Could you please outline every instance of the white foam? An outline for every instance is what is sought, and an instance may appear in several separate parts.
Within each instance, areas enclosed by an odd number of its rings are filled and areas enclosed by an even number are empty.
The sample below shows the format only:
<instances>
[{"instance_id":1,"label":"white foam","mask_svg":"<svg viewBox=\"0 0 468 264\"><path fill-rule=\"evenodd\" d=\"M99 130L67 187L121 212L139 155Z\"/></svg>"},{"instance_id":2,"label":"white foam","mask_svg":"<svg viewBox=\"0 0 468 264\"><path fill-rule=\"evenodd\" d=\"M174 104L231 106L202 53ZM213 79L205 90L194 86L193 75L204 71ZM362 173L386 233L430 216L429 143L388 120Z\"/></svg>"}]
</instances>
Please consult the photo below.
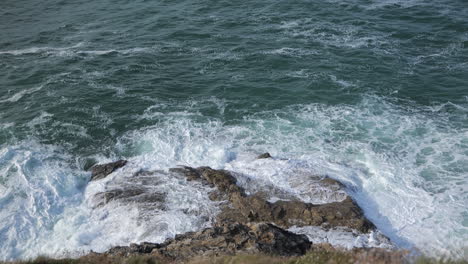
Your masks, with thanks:
<instances>
[{"instance_id":1,"label":"white foam","mask_svg":"<svg viewBox=\"0 0 468 264\"><path fill-rule=\"evenodd\" d=\"M377 1L373 1L369 4L364 5L363 8L371 10L384 8L390 6L394 6L392 7L398 6L402 8L408 8L423 3L423 1L419 0L375 0Z\"/></svg>"},{"instance_id":2,"label":"white foam","mask_svg":"<svg viewBox=\"0 0 468 264\"><path fill-rule=\"evenodd\" d=\"M81 42L72 46L66 47L32 47L23 49L15 50L10 50L0 51L0 55L4 54L18 56L34 54L45 54L55 56L67 57L79 55L89 55L98 56L110 54L115 53L123 55L135 54L142 53L149 53L153 52L158 49L154 47L149 48L143 47L139 47L124 49L115 49L93 50L86 50L78 49L85 46L85 43Z\"/></svg>"},{"instance_id":3,"label":"white foam","mask_svg":"<svg viewBox=\"0 0 468 264\"><path fill-rule=\"evenodd\" d=\"M66 154L59 150L32 142L25 142L21 144L0 149L0 205L2 209L0 213L0 237L4 242L0 248L1 260L34 257L38 255L48 255L54 257L76 257L92 250L102 252L114 246L144 241L162 242L166 239L180 233L197 230L209 226L217 211L216 203L209 200L208 193L211 189L199 183L187 183L185 178L162 172L153 174L150 181L157 181L152 185L145 181L138 183L133 175L144 167L151 167L141 157L130 161L128 165L105 179L87 184L89 173L71 167ZM149 194L156 193L164 193L165 198L162 208L156 208L150 203L112 201L102 206L98 206L95 195L100 192L121 188L125 189L127 185L132 186L144 186ZM103 163L109 160L101 159Z\"/></svg>"},{"instance_id":4,"label":"white foam","mask_svg":"<svg viewBox=\"0 0 468 264\"><path fill-rule=\"evenodd\" d=\"M41 125L49 120L50 120L51 117L53 117L53 114L47 113L49 112L41 111L40 114L27 123L27 125L31 128L38 125Z\"/></svg>"},{"instance_id":5,"label":"white foam","mask_svg":"<svg viewBox=\"0 0 468 264\"><path fill-rule=\"evenodd\" d=\"M81 190L87 181L82 171L65 166L68 157L58 149L50 147L39 145L34 142L24 142L24 144L0 148L0 184L2 191L0 195L0 220L1 224L0 235L2 242L0 253L2 259L9 259L21 256L27 257L41 252L37 247L47 241L50 229L61 216L62 212L68 208L73 208L80 204Z\"/></svg>"},{"instance_id":6,"label":"white foam","mask_svg":"<svg viewBox=\"0 0 468 264\"><path fill-rule=\"evenodd\" d=\"M56 256L77 256L91 250L102 252L114 246L123 246L143 241L162 242L178 234L201 229L210 225L212 217L216 215L217 209L214 203L210 201L207 194L210 189L199 184L188 184L185 180L168 173L155 173L149 178L139 183L135 181L134 174L142 168L131 161L127 166L105 179L90 183L86 189L84 203L81 203L80 214L76 213L76 208L64 213L64 217L55 226L51 238L42 245L41 251ZM165 200L160 208L151 203L140 202L136 200L131 201L117 200L112 201L102 206L98 206L99 200L94 196L98 193L119 189L128 190L137 186L145 188L147 194L161 193L165 194ZM67 241L65 245L56 242Z\"/></svg>"},{"instance_id":7,"label":"white foam","mask_svg":"<svg viewBox=\"0 0 468 264\"><path fill-rule=\"evenodd\" d=\"M395 248L387 238L378 231L373 231L367 234L363 234L355 230L343 228L337 228L326 230L320 227L311 226L299 227L294 226L288 229L290 231L299 234L305 234L313 244L328 243L337 248L351 249L354 248L368 248L372 247L392 249Z\"/></svg>"},{"instance_id":8,"label":"white foam","mask_svg":"<svg viewBox=\"0 0 468 264\"><path fill-rule=\"evenodd\" d=\"M43 85L39 85L41 86L33 87L28 89L22 90L14 94L8 98L0 100L0 103L9 102L16 102L18 101L25 95L34 93L42 89L43 87Z\"/></svg>"},{"instance_id":9,"label":"white foam","mask_svg":"<svg viewBox=\"0 0 468 264\"><path fill-rule=\"evenodd\" d=\"M339 79L334 75L329 75L329 76L333 82L337 83L339 85L344 88L347 88L357 86L352 83L351 82Z\"/></svg>"},{"instance_id":10,"label":"white foam","mask_svg":"<svg viewBox=\"0 0 468 264\"><path fill-rule=\"evenodd\" d=\"M364 209L367 216L389 237L400 246L409 248L416 247L428 255L449 254L460 257L462 249L466 246L465 205L467 162L466 158L468 131L458 128L451 128L448 116L442 112L435 115L423 108L402 108L380 98L369 96L359 106L328 106L317 104L292 107L271 112L258 113L245 118L240 125L225 126L221 121L214 119L196 121L189 116L171 115L158 116L160 123L156 126L132 132L121 139L120 148L167 167L176 164L230 169L239 173L240 183L251 187L254 192L265 186L273 186L281 191L280 196L298 197L306 201L320 202L309 196L307 190L310 175L326 175L338 179L347 185L353 196ZM268 150L277 159L256 161L254 155ZM435 233L430 239L426 236L427 232Z\"/></svg>"},{"instance_id":11,"label":"white foam","mask_svg":"<svg viewBox=\"0 0 468 264\"><path fill-rule=\"evenodd\" d=\"M283 48L271 50L263 52L265 54L271 54L288 56L295 57L301 57L305 56L318 54L318 52L317 51L304 49L299 48L295 48L283 47Z\"/></svg>"},{"instance_id":12,"label":"white foam","mask_svg":"<svg viewBox=\"0 0 468 264\"><path fill-rule=\"evenodd\" d=\"M374 96L367 96L360 104L353 106L331 106L318 104L300 105L252 114L229 126L219 119L203 116L198 110L212 107L222 113L231 102L223 100L194 101L183 104L159 103L147 110L142 118L148 121L157 120L155 125L129 132L118 139L114 156L130 157L130 164L104 180L91 183L85 193L83 189L89 175L71 166L70 157L64 152L45 146L29 142L2 148L0 152L0 205L6 209L0 211L0 240L5 241L0 248L0 254L5 258L28 257L46 253L54 255L67 254L90 250L102 251L112 246L144 241L161 241L176 234L206 226L216 212L216 205L210 203L203 186L190 185L182 178L173 178L164 173L154 176L163 183L150 188L169 194L166 211L147 211L138 206L131 206L115 201L96 209L92 199L97 192L128 184L130 176L139 169L164 171L177 165L208 166L236 171L239 182L251 192L275 190L269 194L271 199L298 199L317 203L342 199L338 197L310 195L318 176L328 176L342 181L367 215L383 233L399 246L417 248L429 255L449 254L454 257L463 257L467 233L466 203L468 162L468 131L464 127L456 126L445 108L451 105L435 108L401 107ZM316 235L329 241L334 239L344 247L374 245L371 236L359 237L357 242L349 237L342 239L335 233L324 234L315 230ZM254 156L267 151L273 155L273 159L256 160ZM99 162L111 161L99 157Z\"/></svg>"},{"instance_id":13,"label":"white foam","mask_svg":"<svg viewBox=\"0 0 468 264\"><path fill-rule=\"evenodd\" d=\"M318 171L310 164L301 160L293 159L281 159L277 158L265 159L258 159L252 154L248 155L238 155L235 160L226 164L224 168L235 172L240 185L245 188L250 193L263 192L267 192L272 202L279 200L284 200L299 199L310 203L319 204L342 201L346 198L347 194L340 186L325 186L319 182L326 176Z\"/></svg>"},{"instance_id":14,"label":"white foam","mask_svg":"<svg viewBox=\"0 0 468 264\"><path fill-rule=\"evenodd\" d=\"M66 51L72 49L80 47L84 44L80 42L75 45L68 47L34 47L16 50L14 50L0 51L0 54L18 55L33 54L48 52L53 52L58 53Z\"/></svg>"},{"instance_id":15,"label":"white foam","mask_svg":"<svg viewBox=\"0 0 468 264\"><path fill-rule=\"evenodd\" d=\"M286 35L305 40L321 43L322 45L349 48L356 48L369 47L375 50L382 50L384 51L390 47L383 48L383 45L388 45L391 40L385 35L380 32L375 32L371 35L363 35L364 31L359 26L346 25L330 23L320 21L318 22L308 18L298 19L288 21L284 21L280 24L276 26L279 29ZM308 55L313 54L313 51L308 51L302 50L303 55ZM301 54L296 52L297 56ZM287 54L291 54L290 50Z\"/></svg>"},{"instance_id":16,"label":"white foam","mask_svg":"<svg viewBox=\"0 0 468 264\"><path fill-rule=\"evenodd\" d=\"M125 49L121 49L97 50L80 50L75 53L80 54L99 55L105 55L113 53L117 53L126 55L130 54L141 53L147 53L152 51L154 49L150 48L145 48L137 47L135 48Z\"/></svg>"},{"instance_id":17,"label":"white foam","mask_svg":"<svg viewBox=\"0 0 468 264\"><path fill-rule=\"evenodd\" d=\"M294 71L293 71L286 73L287 76L295 78L309 78L311 76L315 76L315 74L310 72L309 70L305 69L300 69L302 70Z\"/></svg>"}]
</instances>

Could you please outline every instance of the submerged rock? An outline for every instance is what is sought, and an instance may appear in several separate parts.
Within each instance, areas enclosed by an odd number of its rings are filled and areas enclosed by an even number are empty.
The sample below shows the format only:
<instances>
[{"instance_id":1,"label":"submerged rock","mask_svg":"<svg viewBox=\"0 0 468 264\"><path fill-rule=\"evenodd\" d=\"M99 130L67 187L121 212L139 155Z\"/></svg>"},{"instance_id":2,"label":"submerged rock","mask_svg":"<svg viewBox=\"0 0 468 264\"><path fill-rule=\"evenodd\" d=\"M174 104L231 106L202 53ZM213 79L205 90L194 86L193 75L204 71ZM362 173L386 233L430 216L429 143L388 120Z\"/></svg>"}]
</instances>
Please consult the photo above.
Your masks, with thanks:
<instances>
[{"instance_id":1,"label":"submerged rock","mask_svg":"<svg viewBox=\"0 0 468 264\"><path fill-rule=\"evenodd\" d=\"M165 172L155 171L145 171L141 170L132 174L122 175L103 185L102 191L94 193L92 203L93 207L95 208L103 206L111 202L115 202L121 205L130 205L134 207L145 209L141 212L151 212L155 210L161 210L166 209L165 207L167 192L162 188L157 187L164 183L164 180L160 176Z\"/></svg>"},{"instance_id":2,"label":"submerged rock","mask_svg":"<svg viewBox=\"0 0 468 264\"><path fill-rule=\"evenodd\" d=\"M268 223L248 223L244 224L236 223L229 223L220 225L197 232L190 232L182 235L178 235L162 244L142 243L138 245L134 244L127 247L115 247L106 252L106 254L119 255L126 256L134 254L148 253L165 258L174 259L185 259L196 256L214 256L222 254L249 253L260 253L274 255L287 256L304 255L311 245L306 236L295 234Z\"/></svg>"},{"instance_id":3,"label":"submerged rock","mask_svg":"<svg viewBox=\"0 0 468 264\"><path fill-rule=\"evenodd\" d=\"M122 167L126 165L127 161L125 160L119 160L117 161L105 164L101 164L95 165L91 167L91 181L96 180L98 180L104 178L113 172L117 169Z\"/></svg>"},{"instance_id":4,"label":"submerged rock","mask_svg":"<svg viewBox=\"0 0 468 264\"><path fill-rule=\"evenodd\" d=\"M152 205L152 207L157 208L163 208L163 204L165 201L166 194L162 193L154 192L138 186L131 186L121 189L115 189L103 192L96 193L94 197L97 202L97 207L102 206L112 201L119 200L123 203L127 204L131 203L142 204L144 203Z\"/></svg>"}]
</instances>

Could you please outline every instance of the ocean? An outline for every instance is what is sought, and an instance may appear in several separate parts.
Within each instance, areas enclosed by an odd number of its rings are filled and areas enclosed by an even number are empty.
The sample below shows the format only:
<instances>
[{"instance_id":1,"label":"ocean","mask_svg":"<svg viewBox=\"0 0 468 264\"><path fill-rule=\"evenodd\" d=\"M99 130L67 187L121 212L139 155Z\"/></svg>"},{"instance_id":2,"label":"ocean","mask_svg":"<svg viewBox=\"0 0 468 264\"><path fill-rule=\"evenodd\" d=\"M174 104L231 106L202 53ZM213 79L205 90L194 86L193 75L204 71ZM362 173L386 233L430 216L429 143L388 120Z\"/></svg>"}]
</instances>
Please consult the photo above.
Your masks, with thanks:
<instances>
[{"instance_id":1,"label":"ocean","mask_svg":"<svg viewBox=\"0 0 468 264\"><path fill-rule=\"evenodd\" d=\"M272 186L304 201L320 203L307 192L309 175L325 175L342 181L367 216L397 247L416 251L429 256L468 257L468 3L463 0L261 0L257 1L157 0L116 1L64 0L3 0L0 4L0 260L26 259L40 255L60 256L78 256L92 250L102 252L113 246L145 241L161 242L178 234L206 227L219 208L207 198L207 189L162 175L153 187L168 195L163 208L147 210L123 203L113 203L99 208L93 204L93 194L107 187L101 182L89 182L91 164L127 159L130 163L118 175L143 169L165 171L178 165L207 166L240 172L260 190L265 186ZM275 159L258 161L255 156L268 151Z\"/></svg>"}]
</instances>

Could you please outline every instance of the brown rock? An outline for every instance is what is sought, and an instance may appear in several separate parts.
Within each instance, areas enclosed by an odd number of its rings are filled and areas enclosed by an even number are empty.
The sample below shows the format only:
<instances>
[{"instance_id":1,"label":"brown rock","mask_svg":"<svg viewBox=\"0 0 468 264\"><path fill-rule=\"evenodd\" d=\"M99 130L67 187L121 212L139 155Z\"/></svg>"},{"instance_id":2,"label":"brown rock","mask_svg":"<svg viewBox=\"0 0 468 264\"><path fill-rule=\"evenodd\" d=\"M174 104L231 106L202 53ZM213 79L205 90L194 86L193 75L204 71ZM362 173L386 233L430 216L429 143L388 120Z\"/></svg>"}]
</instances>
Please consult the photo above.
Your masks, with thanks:
<instances>
[{"instance_id":1,"label":"brown rock","mask_svg":"<svg viewBox=\"0 0 468 264\"><path fill-rule=\"evenodd\" d=\"M142 242L144 243L136 244L133 243L129 245L131 246L120 246L114 247L105 252L105 254L123 256L127 256L135 254L147 254L152 252L155 248L159 247L159 244L152 243L146 242Z\"/></svg>"},{"instance_id":2,"label":"brown rock","mask_svg":"<svg viewBox=\"0 0 468 264\"><path fill-rule=\"evenodd\" d=\"M136 254L148 253L170 259L185 259L197 256L214 256L224 254L249 253L259 253L285 256L302 255L310 248L311 244L305 235L298 235L280 228L274 225L265 223L250 223L244 224L236 223L234 224L224 224L210 228L197 232L190 232L176 237L161 244L146 243L138 244L132 244L127 247L115 247L106 252L105 254L125 256Z\"/></svg>"},{"instance_id":3,"label":"brown rock","mask_svg":"<svg viewBox=\"0 0 468 264\"><path fill-rule=\"evenodd\" d=\"M91 181L96 180L98 180L104 178L113 172L117 169L122 167L126 165L127 161L125 160L118 160L118 161L105 164L101 164L95 165L91 167L91 173L92 173L91 177Z\"/></svg>"},{"instance_id":4,"label":"brown rock","mask_svg":"<svg viewBox=\"0 0 468 264\"><path fill-rule=\"evenodd\" d=\"M167 259L173 261L184 260L195 257L207 257L236 254L263 254L287 256L294 255L301 255L310 249L312 243L303 235L297 235L284 229L294 226L319 226L323 228L346 227L365 232L375 229L372 223L365 218L362 211L348 195L343 201L324 204L313 204L300 201L283 201L269 202L267 194L257 193L249 196L244 189L237 185L237 179L227 170L215 170L208 167L193 168L184 166L177 168L170 169L170 172L183 174L189 181L198 181L216 188L209 193L210 200L227 202L221 203L222 211L218 215L213 227L196 232L191 232L179 235L160 244L149 243L133 244L127 247L115 247L104 253L109 255L124 256L146 254L159 259ZM116 190L96 194L105 202L120 199L137 201L149 199L149 203L153 204L164 201L164 196L156 193L149 193L145 191L144 186L129 186L128 191ZM118 167L113 165L105 164L96 170L96 175L109 174ZM326 178L317 180L318 184L343 188L341 183L332 179ZM142 177L146 175L143 171L137 175Z\"/></svg>"},{"instance_id":5,"label":"brown rock","mask_svg":"<svg viewBox=\"0 0 468 264\"><path fill-rule=\"evenodd\" d=\"M328 186L334 186L343 187L344 185L340 182L331 178L327 177L326 177L321 180L320 181L321 184Z\"/></svg>"},{"instance_id":6,"label":"brown rock","mask_svg":"<svg viewBox=\"0 0 468 264\"><path fill-rule=\"evenodd\" d=\"M230 172L223 170L215 170L208 167L196 168L192 168L181 171L189 173L187 177L203 180L216 187L220 193L224 193L230 202L232 206L225 206L223 212L218 215L217 222L237 222L241 223L254 222L270 222L275 224L284 228L288 228L292 226L321 225L325 224L329 227L337 227L339 226L352 228L363 232L367 232L375 227L370 221L366 219L362 211L354 201L348 196L344 201L317 205L300 201L279 201L272 203L268 201L260 195L247 195L242 187L237 186L235 177ZM327 179L326 184L341 184L331 179Z\"/></svg>"}]
</instances>

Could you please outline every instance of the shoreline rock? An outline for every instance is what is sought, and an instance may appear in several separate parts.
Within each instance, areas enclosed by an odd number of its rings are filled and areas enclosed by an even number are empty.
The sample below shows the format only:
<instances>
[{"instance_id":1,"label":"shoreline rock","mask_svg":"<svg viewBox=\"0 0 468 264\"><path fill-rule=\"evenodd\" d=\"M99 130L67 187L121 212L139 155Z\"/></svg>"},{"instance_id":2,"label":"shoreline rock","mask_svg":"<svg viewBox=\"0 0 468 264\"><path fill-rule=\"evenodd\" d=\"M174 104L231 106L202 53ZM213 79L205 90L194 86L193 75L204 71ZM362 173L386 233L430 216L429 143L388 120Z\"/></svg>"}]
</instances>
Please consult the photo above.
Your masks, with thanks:
<instances>
[{"instance_id":1,"label":"shoreline rock","mask_svg":"<svg viewBox=\"0 0 468 264\"><path fill-rule=\"evenodd\" d=\"M103 164L98 164L91 167L91 177L90 181L98 180L104 178L113 172L117 169L122 167L126 165L127 164L127 160L119 160L114 162Z\"/></svg>"},{"instance_id":2,"label":"shoreline rock","mask_svg":"<svg viewBox=\"0 0 468 264\"><path fill-rule=\"evenodd\" d=\"M189 167L183 167L170 169L171 172L181 173L185 175L189 181L194 180L199 180L217 188L218 193L210 194L210 198L218 200L222 197L229 201L229 205L224 207L222 211L217 218L217 222L237 222L241 223L254 222L271 222L283 228L288 228L292 226L318 226L323 225L326 227L347 227L352 228L364 233L374 230L375 226L366 218L358 205L348 196L342 202L334 202L326 204L313 204L300 201L277 201L273 203L268 201L260 194L247 195L244 189L236 184L236 179L230 172L223 170L215 170L208 167L193 168ZM330 179L335 185L339 182Z\"/></svg>"},{"instance_id":3,"label":"shoreline rock","mask_svg":"<svg viewBox=\"0 0 468 264\"><path fill-rule=\"evenodd\" d=\"M265 254L283 256L297 256L305 254L312 244L305 235L298 235L280 228L268 223L249 223L245 224L235 223L230 224L223 224L196 232L191 232L179 235L160 244L147 243L133 244L127 247L115 247L106 252L106 254L121 256L129 256L135 254L149 254L167 259L179 260L191 258L197 256L207 256L230 255L238 253L255 254Z\"/></svg>"},{"instance_id":4,"label":"shoreline rock","mask_svg":"<svg viewBox=\"0 0 468 264\"><path fill-rule=\"evenodd\" d=\"M220 202L221 212L216 216L211 228L206 228L200 231L181 234L162 243L152 243L146 242L124 246L114 247L101 254L115 256L149 255L168 260L182 260L200 256L205 257L225 255L246 254L262 254L284 256L297 256L305 254L308 250L314 247L306 235L294 233L286 229L293 227L316 226L325 230L344 227L362 233L368 233L377 229L365 216L360 208L347 194L343 201L320 204L314 204L296 200L280 200L273 202L268 201L266 195L262 193L248 194L246 190L237 184L237 179L231 172L224 170L216 170L209 167L201 167L195 168L182 166L169 169L169 173L175 174L189 181L197 181L212 188L208 196L210 200ZM116 199L122 200L131 199L137 203L140 199L162 203L165 199L163 195L155 193L145 193L136 186L128 186L128 189L111 190L106 192L96 194L96 198L102 200L102 205ZM124 159L115 162L93 166L91 180L102 179L127 163ZM335 186L338 190L344 187L340 182L329 178L319 179L319 185ZM139 172L131 177L151 177L152 172Z\"/></svg>"}]
</instances>

